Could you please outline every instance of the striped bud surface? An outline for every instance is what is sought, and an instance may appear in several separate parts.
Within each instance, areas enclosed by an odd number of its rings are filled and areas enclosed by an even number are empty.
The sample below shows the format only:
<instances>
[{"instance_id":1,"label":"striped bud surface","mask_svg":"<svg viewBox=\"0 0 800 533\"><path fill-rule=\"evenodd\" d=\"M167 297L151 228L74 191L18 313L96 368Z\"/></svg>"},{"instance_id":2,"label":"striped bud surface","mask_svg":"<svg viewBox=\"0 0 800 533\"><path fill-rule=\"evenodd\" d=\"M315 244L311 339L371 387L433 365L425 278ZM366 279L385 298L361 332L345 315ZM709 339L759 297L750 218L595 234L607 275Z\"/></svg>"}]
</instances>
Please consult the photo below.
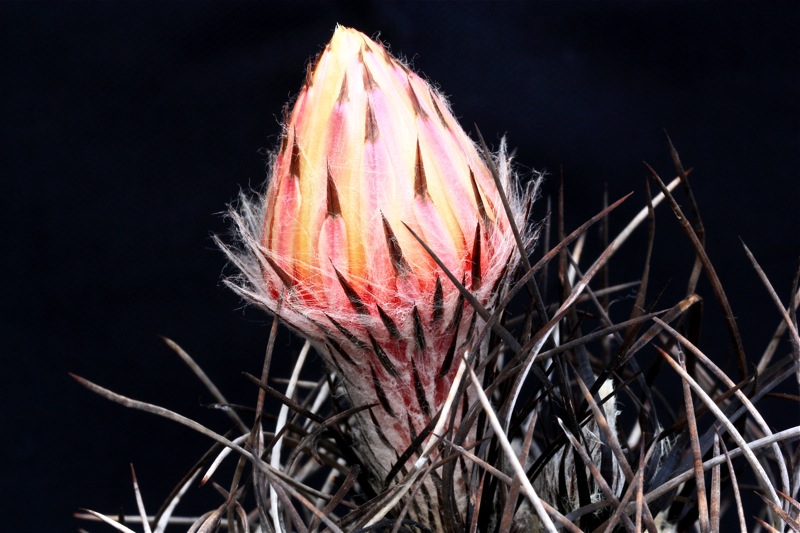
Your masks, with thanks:
<instances>
[{"instance_id":1,"label":"striped bud surface","mask_svg":"<svg viewBox=\"0 0 800 533\"><path fill-rule=\"evenodd\" d=\"M457 122L443 96L380 45L355 30L337 26L332 39L313 65L288 117L280 149L275 156L266 196L255 205L245 203L236 220L249 252L234 259L247 279L237 290L274 313L283 294L279 317L313 344L336 373L352 405L374 405L359 415L358 448L375 479L378 491L388 472L440 409L453 383L461 352L486 348L470 346L471 333L482 323L457 288L413 234L425 242L442 263L489 310L504 290L506 272L513 270L519 257L511 225L487 162ZM493 160L516 222L522 228L524 210L503 149ZM419 490L411 515L435 527L436 482ZM417 455L411 455L406 470Z\"/></svg>"}]
</instances>

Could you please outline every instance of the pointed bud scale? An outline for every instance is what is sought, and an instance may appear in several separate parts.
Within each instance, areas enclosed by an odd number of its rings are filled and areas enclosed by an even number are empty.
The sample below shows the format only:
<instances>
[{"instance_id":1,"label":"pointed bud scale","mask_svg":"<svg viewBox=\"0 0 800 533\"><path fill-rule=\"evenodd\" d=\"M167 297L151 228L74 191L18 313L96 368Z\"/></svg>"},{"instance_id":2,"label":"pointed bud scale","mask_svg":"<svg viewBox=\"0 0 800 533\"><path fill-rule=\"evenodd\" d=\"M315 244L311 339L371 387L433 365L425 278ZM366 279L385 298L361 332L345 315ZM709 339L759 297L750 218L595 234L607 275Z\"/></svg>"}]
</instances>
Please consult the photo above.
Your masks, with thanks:
<instances>
[{"instance_id":1,"label":"pointed bud scale","mask_svg":"<svg viewBox=\"0 0 800 533\"><path fill-rule=\"evenodd\" d=\"M307 79L288 118L281 150L276 154L267 191L259 206L242 209L240 229L249 251L236 259L248 282L238 290L274 313L280 293L284 293L280 317L311 341L335 371L346 373L343 383L352 405L374 405L359 414L359 450L379 485L416 436L420 435L443 405L457 370L453 355L467 349L480 354L487 346L470 346L476 316L449 278L408 229L420 236L442 263L490 311L505 286L502 278L519 260L511 226L490 169L477 147L457 123L445 99L425 81L364 34L340 26L307 75ZM502 148L495 162L517 226L524 228L522 203ZM426 522L432 501L438 499L436 484L425 484L424 499L413 502ZM456 497L459 510L466 511L466 490ZM464 408L459 404L456 422Z\"/></svg>"}]
</instances>

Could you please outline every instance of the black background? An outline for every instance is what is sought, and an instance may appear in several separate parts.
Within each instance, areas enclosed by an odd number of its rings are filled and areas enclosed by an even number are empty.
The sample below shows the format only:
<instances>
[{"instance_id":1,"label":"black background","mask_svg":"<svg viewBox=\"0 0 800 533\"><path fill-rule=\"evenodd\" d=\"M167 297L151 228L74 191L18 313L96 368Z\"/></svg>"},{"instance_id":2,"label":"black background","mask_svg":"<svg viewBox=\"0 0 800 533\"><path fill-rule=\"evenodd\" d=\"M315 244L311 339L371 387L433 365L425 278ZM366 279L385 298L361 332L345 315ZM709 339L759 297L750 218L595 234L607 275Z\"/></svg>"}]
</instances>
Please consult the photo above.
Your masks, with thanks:
<instances>
[{"instance_id":1,"label":"black background","mask_svg":"<svg viewBox=\"0 0 800 533\"><path fill-rule=\"evenodd\" d=\"M257 310L248 309L220 283L226 262L209 235L228 231L222 213L241 188L259 187L266 178L264 149L276 146L282 105L299 90L307 60L322 49L337 22L376 34L444 90L466 129L476 123L492 145L506 133L524 175L532 168L549 171L548 192L552 192L563 167L570 229L600 209L604 183L613 199L634 190L636 194L614 219L620 226L643 204L646 159L666 178L672 175L662 128L667 129L688 167L707 228L708 250L729 293L751 358L760 354L779 318L744 257L738 238L748 243L786 301L800 249L798 210L800 203L800 4L770 2L368 3L0 3L0 121L3 236L2 377L2 468L0 484L4 531L67 531L75 526L70 514L83 506L107 512L135 512L127 465L134 462L151 513L209 441L175 424L114 405L84 390L67 376L70 370L124 394L167 406L224 432L227 420L203 407L211 398L157 336L170 336L190 351L233 401L252 404L256 393L240 372L259 373L270 320ZM658 279L662 284L672 276L679 295L693 257L672 216L662 209L659 219ZM641 268L642 254L635 241L617 266L619 279L630 280ZM710 321L704 338L723 362L731 351L719 322ZM188 499L187 510L218 504L219 499L207 486ZM276 358L286 365L301 343L285 335L279 340Z\"/></svg>"}]
</instances>

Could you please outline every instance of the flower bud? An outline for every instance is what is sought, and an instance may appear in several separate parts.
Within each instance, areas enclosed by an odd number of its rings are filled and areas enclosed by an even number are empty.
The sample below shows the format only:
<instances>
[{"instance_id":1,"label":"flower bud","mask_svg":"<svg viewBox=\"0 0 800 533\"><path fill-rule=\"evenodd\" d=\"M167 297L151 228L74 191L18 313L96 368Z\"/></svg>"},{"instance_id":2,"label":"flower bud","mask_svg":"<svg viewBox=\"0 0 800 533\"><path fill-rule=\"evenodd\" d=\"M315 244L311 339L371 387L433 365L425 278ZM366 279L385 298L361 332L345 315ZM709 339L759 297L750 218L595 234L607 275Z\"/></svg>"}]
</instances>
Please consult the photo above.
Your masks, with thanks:
<instances>
[{"instance_id":1,"label":"flower bud","mask_svg":"<svg viewBox=\"0 0 800 533\"><path fill-rule=\"evenodd\" d=\"M478 353L482 347L470 346L470 337L480 319L428 251L420 243L415 233L442 263L485 307L491 308L503 291L505 274L514 268L519 257L511 224L523 225L523 207L502 150L495 162L515 220L509 221L489 165L453 116L445 99L430 85L375 42L353 29L337 27L332 39L313 66L289 116L279 151L275 156L266 196L256 207L246 203L239 217L240 229L250 252L235 259L248 280L238 290L282 319L313 344L336 373L353 405L373 405L359 414L358 447L379 483L440 409L452 385L460 355L467 347ZM415 513L425 520L436 494L422 494ZM456 421L464 408L459 404Z\"/></svg>"}]
</instances>

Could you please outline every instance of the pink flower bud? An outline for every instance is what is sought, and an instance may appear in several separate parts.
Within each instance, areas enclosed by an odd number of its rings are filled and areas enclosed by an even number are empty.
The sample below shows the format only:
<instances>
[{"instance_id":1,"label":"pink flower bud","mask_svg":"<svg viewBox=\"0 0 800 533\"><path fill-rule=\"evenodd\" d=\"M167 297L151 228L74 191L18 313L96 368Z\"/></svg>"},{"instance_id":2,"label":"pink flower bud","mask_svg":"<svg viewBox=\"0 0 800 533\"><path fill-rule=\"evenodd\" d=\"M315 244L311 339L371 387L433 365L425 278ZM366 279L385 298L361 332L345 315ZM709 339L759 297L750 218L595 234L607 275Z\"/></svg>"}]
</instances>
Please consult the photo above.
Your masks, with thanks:
<instances>
[{"instance_id":1,"label":"pink flower bud","mask_svg":"<svg viewBox=\"0 0 800 533\"><path fill-rule=\"evenodd\" d=\"M409 230L417 234L459 281L490 310L503 291L505 273L513 270L519 257L510 223L486 160L457 122L443 96L380 45L354 30L338 26L333 37L310 70L285 127L283 140L274 161L266 197L256 207L246 204L238 221L250 253L235 260L248 280L238 291L274 313L282 293L281 318L314 345L338 375L353 405L375 405L360 414L359 434L361 453L380 484L397 460L439 411L452 385L460 356L466 348L476 352L482 347L470 346L470 335L481 322L447 276ZM517 225L524 227L522 202L514 185L506 156L502 150L495 163ZM437 495L427 494L416 510L421 513Z\"/></svg>"}]
</instances>

